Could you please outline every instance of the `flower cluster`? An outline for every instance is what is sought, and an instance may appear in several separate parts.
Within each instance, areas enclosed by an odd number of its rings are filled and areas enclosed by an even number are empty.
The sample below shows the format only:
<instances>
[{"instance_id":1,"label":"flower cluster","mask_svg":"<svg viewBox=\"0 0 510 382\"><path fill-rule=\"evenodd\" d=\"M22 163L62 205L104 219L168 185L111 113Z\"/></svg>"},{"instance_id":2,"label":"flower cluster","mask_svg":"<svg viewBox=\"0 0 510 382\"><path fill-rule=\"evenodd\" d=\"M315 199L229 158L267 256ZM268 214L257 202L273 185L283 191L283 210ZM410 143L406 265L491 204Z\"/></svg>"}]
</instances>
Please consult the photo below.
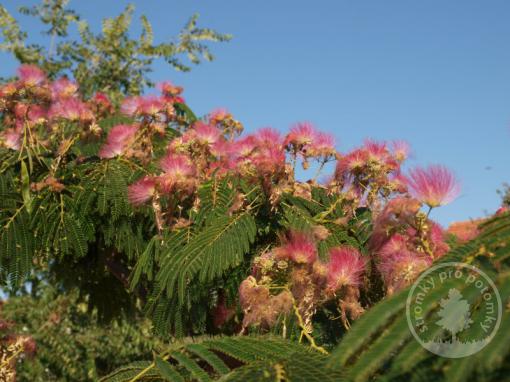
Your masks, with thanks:
<instances>
[{"instance_id":1,"label":"flower cluster","mask_svg":"<svg viewBox=\"0 0 510 382\"><path fill-rule=\"evenodd\" d=\"M287 162L288 155L295 160L299 157L305 162L312 158L320 159L323 164L336 156L332 136L317 132L310 124L297 125L283 138L279 132L271 128L263 128L252 134L241 136L242 126L225 108L211 112L204 120L197 121L168 143L165 157L160 160L160 172L146 176L131 186L129 190L130 200L136 205L165 196L182 203L196 204L194 192L199 184L213 177L237 176L260 185L273 204L277 204L281 195L286 192L300 194L309 192L309 184L295 181L293 168ZM144 135L141 125L154 123L154 119L145 120L130 128L125 126L112 129L100 153L105 159L119 155L134 157L136 153L134 146L140 147ZM131 113L136 113L137 107L133 106L134 101L130 98L129 103ZM144 145L146 154L148 145Z\"/></svg>"},{"instance_id":2,"label":"flower cluster","mask_svg":"<svg viewBox=\"0 0 510 382\"><path fill-rule=\"evenodd\" d=\"M129 187L129 198L134 205L165 197L183 205L194 205L199 202L195 193L198 185L214 177L219 178L230 175L241 176L249 181L260 183L268 194L274 193L280 185L289 181L289 175L286 169L286 159L283 141L278 132L272 129L263 129L253 134L236 138L236 134L242 130L239 123L226 111L215 111L205 120L199 120L168 143L165 154L159 161L159 171L140 179ZM121 139L117 139L116 128L112 129L102 150L103 157L111 157L111 153L126 156L134 156L134 144L138 147L143 140L142 126L153 121L142 121L139 126L130 128L124 127L118 132Z\"/></svg>"},{"instance_id":3,"label":"flower cluster","mask_svg":"<svg viewBox=\"0 0 510 382\"><path fill-rule=\"evenodd\" d=\"M427 205L431 208L437 207L448 203L457 197L459 190L459 185L453 174L449 170L443 166L437 165L433 165L425 169L419 167L410 171L408 183L411 195L412 195L421 202Z\"/></svg>"},{"instance_id":4,"label":"flower cluster","mask_svg":"<svg viewBox=\"0 0 510 382\"><path fill-rule=\"evenodd\" d=\"M331 135L320 132L318 132L312 124L307 122L297 124L291 128L284 141L286 147L294 160L299 157L303 159L303 168L307 169L309 165L309 159L314 158L320 162L322 166L329 161L335 159L337 153L334 146L334 139Z\"/></svg>"},{"instance_id":5,"label":"flower cluster","mask_svg":"<svg viewBox=\"0 0 510 382\"><path fill-rule=\"evenodd\" d=\"M447 234L452 235L458 243L464 243L469 241L475 238L480 234L480 230L479 226L486 220L484 219L474 219L476 220L471 220L459 222L455 222L450 225L447 230Z\"/></svg>"},{"instance_id":6,"label":"flower cluster","mask_svg":"<svg viewBox=\"0 0 510 382\"><path fill-rule=\"evenodd\" d=\"M233 115L227 110L222 108L211 111L207 117L208 122L209 124L218 128L223 131L226 136L233 138L243 132L243 125L238 120L234 119Z\"/></svg>"},{"instance_id":7,"label":"flower cluster","mask_svg":"<svg viewBox=\"0 0 510 382\"><path fill-rule=\"evenodd\" d=\"M363 312L373 277L381 279L386 294L390 294L412 283L419 274L449 250L444 230L429 218L430 210L453 200L459 193L458 181L448 169L437 165L405 171L403 165L411 150L404 141L382 142L366 140L362 146L346 153L337 152L332 136L319 131L309 122L296 123L285 135L272 128L263 128L250 134L243 134L243 126L227 109L218 109L197 120L184 103L181 88L167 81L159 85L159 94L127 97L114 104L101 92L85 101L79 94L79 85L66 78L50 81L38 67L23 64L18 71L18 80L0 86L0 145L8 149L28 153L28 158L42 154L52 157L49 174L32 185L32 191L48 190L61 193L65 188L55 171L73 145L100 138L102 131L98 124L104 117L121 114L123 122L110 128L97 151L100 160L122 162L142 175L128 187L129 202L136 207L146 205L152 208L159 233L191 224L191 212L201 208L201 186L210 181L226 180L240 179L258 191L265 217L281 213L289 199L320 204L313 195L319 195L331 205L311 217L314 227L308 232L289 231L282 237L279 245L253 259L253 273L240 285L240 303L244 312L243 329L253 326L268 328L278 324L282 316L295 315L304 335L310 336L313 315L324 304L334 304L345 326ZM370 211L373 228L366 248L355 248L344 245L332 248L328 238L334 228L343 229L357 218L358 211ZM476 236L478 232L474 222L454 225L447 232L463 242ZM240 186L227 214L252 207ZM306 171L314 160L318 171L314 177L305 181L296 178L298 161ZM328 162L337 160L333 177L318 184L317 179ZM221 325L234 313L224 303L218 305L216 325ZM71 160L81 163L85 159L74 153ZM426 205L429 209L427 214L422 210Z\"/></svg>"},{"instance_id":8,"label":"flower cluster","mask_svg":"<svg viewBox=\"0 0 510 382\"><path fill-rule=\"evenodd\" d=\"M381 197L386 198L393 194L401 194L407 192L407 178L402 174L401 165L409 154L409 147L405 142L397 141L390 144L383 142L378 142L370 140L366 140L363 146L355 149L339 158L336 168L334 180L341 191L351 194L358 202L364 204L373 208L377 208Z\"/></svg>"},{"instance_id":9,"label":"flower cluster","mask_svg":"<svg viewBox=\"0 0 510 382\"><path fill-rule=\"evenodd\" d=\"M159 171L145 176L129 187L129 200L136 205L151 202L161 226L182 224L172 216L176 206L195 206L201 204L196 192L200 184L214 177L235 176L261 185L273 207L277 208L281 195L287 193L310 200L312 187L322 187L329 195L341 195L345 222L352 218L360 207L367 207L373 212L374 230L370 240L369 252L373 270L383 279L386 293L390 294L412 282L418 274L449 250L442 228L421 211L422 206L436 207L452 200L458 190L458 183L448 170L440 166L413 169L405 176L402 165L411 152L408 144L402 141L382 142L366 140L363 146L345 154L336 152L332 137L317 130L308 122L295 124L285 136L270 127L245 136L241 135L242 127L227 110L220 109L195 122L168 143L165 156L159 160ZM339 305L344 324L364 311L359 301L360 291L360 275L366 264L354 251L343 248L330 251L330 260L326 265L319 260L315 239L323 240L324 229L312 231L313 241L307 234L292 232L284 238L281 246L255 260L277 267L258 278L261 269L243 284L241 298L245 313L244 327L254 325L271 326L281 314L289 311L288 301L298 301L297 310L306 324L319 301L326 301L342 290ZM318 185L314 179L304 182L296 180L294 172L298 159L307 169L311 158L318 161L320 170L327 161L338 159L334 176L328 183ZM137 103L130 99L128 105L131 113L153 121L157 113L163 113L168 120L165 107L153 107L149 113L145 111L139 97ZM286 288L275 295L271 290L276 268L277 278L284 277ZM161 198L168 198L174 202L160 204ZM155 100L151 98L149 103L153 105Z\"/></svg>"},{"instance_id":10,"label":"flower cluster","mask_svg":"<svg viewBox=\"0 0 510 382\"><path fill-rule=\"evenodd\" d=\"M255 258L252 273L241 285L239 290L241 306L244 312L243 328L251 326L271 327L278 322L278 318L293 312L297 315L303 331L311 333L312 318L319 306L330 301L336 301L344 323L348 326L348 318L355 319L364 311L359 301L360 293L359 289L362 284L366 266L366 260L357 249L347 246L330 248L327 262L319 260L316 238L302 232L290 231L282 240L281 245Z\"/></svg>"},{"instance_id":11,"label":"flower cluster","mask_svg":"<svg viewBox=\"0 0 510 382\"><path fill-rule=\"evenodd\" d=\"M436 259L442 256L450 249L445 240L445 235L442 228L436 223L432 221L420 210L421 204L418 200L408 197L398 197L390 201L375 220L373 232L369 244L370 250L374 257L377 269L383 278L386 288L386 292L390 294L412 283L421 271L427 268Z\"/></svg>"},{"instance_id":12,"label":"flower cluster","mask_svg":"<svg viewBox=\"0 0 510 382\"><path fill-rule=\"evenodd\" d=\"M161 93L160 95L137 96L128 97L123 100L120 106L120 112L126 116L133 119L132 125L122 125L114 126L109 132L106 141L99 152L99 156L106 159L121 156L128 158L136 158L146 165L154 159L154 139L161 139L164 137L168 127L171 123L178 129L181 125L174 106L178 103L183 103L184 99L180 95L183 89L175 86L168 82L164 82L159 86Z\"/></svg>"},{"instance_id":13,"label":"flower cluster","mask_svg":"<svg viewBox=\"0 0 510 382\"><path fill-rule=\"evenodd\" d=\"M81 99L78 93L78 85L66 78L62 78L52 81L48 80L42 70L32 65L22 65L17 72L18 80L4 85L0 87L0 109L5 129L0 135L0 145L13 150L33 150L37 152L51 150L55 147L59 147L63 140L68 139L72 134L77 134L81 137L88 135L98 135L101 131L95 123L99 110L99 102L103 103L100 110L105 110L105 105L109 105L109 100L103 95L102 99L95 97L87 102Z\"/></svg>"}]
</instances>

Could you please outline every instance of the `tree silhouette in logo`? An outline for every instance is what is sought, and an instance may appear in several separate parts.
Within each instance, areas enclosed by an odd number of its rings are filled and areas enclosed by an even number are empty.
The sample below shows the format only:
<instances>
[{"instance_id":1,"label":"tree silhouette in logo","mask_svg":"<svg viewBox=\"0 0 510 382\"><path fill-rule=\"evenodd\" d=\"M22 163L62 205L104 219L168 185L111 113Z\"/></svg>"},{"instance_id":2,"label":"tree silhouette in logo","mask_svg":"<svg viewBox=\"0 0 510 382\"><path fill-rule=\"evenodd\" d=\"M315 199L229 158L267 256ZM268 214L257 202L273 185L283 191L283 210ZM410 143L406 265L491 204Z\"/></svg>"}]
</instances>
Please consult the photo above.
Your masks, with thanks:
<instances>
[{"instance_id":1,"label":"tree silhouette in logo","mask_svg":"<svg viewBox=\"0 0 510 382\"><path fill-rule=\"evenodd\" d=\"M468 328L474 322L471 320L470 305L465 299L464 300L462 294L455 288L449 290L448 297L440 300L441 309L437 314L442 318L436 322L436 325L440 326L452 334L452 342L458 342L457 334Z\"/></svg>"}]
</instances>

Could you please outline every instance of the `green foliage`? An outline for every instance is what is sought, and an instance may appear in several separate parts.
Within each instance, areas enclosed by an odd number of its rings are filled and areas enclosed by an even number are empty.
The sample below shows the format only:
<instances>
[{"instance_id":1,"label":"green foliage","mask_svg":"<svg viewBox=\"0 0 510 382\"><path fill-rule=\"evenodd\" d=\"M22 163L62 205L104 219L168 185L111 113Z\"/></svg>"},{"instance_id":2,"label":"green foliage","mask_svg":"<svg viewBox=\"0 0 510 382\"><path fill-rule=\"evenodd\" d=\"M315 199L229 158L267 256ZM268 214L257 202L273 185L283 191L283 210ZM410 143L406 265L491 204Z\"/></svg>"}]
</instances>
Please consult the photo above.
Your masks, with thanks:
<instances>
[{"instance_id":1,"label":"green foliage","mask_svg":"<svg viewBox=\"0 0 510 382\"><path fill-rule=\"evenodd\" d=\"M101 380L105 382L118 382L158 380L179 381L210 381L214 380L229 381L281 381L285 380L300 381L337 381L341 373L324 369L327 357L304 346L274 337L227 337L215 339L204 339L194 342L174 345L167 351L160 356L156 356L153 363L135 364L121 368Z\"/></svg>"},{"instance_id":2,"label":"green foliage","mask_svg":"<svg viewBox=\"0 0 510 382\"><path fill-rule=\"evenodd\" d=\"M239 285L251 264L251 258L276 242L276 233L290 229L307 230L322 224L330 234L318 243L321 254L326 257L329 248L346 244L360 249L361 244L355 235L362 232L356 228L342 227L332 222L343 215L335 208L339 202L336 198L321 199L321 192L316 193L316 199L309 200L285 194L281 212L269 227L266 206L267 200L259 187L249 186L236 179L227 178L220 181L213 179L202 184L197 191L200 199L200 207L191 211L190 217L192 224L187 227L175 230L171 233L153 237L139 258L132 274L130 289L134 290L141 285L147 285L152 290L146 308L152 315L157 332L161 334L171 333L179 337L194 334L204 333L211 330L209 312L215 306L218 292L226 293L227 301L236 301ZM240 190L247 205L239 210L234 210ZM340 333L328 334L338 337Z\"/></svg>"},{"instance_id":3,"label":"green foliage","mask_svg":"<svg viewBox=\"0 0 510 382\"><path fill-rule=\"evenodd\" d=\"M155 278L156 287L147 310L154 312L155 325L166 332L169 327L175 326L184 319L175 317L187 312L202 298L209 299L208 294L204 295L198 291L209 287L212 282L226 278L223 283L228 283L228 272L246 260L244 256L249 253L257 233L256 223L252 210L233 212L230 216L227 212L234 202L236 193L232 181L227 179L220 181L212 180L203 184L198 191L201 198L201 205L198 211L190 216L194 224L176 231L167 236L153 238L138 261L134 271L131 285L134 289L143 274L147 274L147 279L152 280L155 267L157 262ZM194 317L190 320L194 322L206 319ZM191 291L199 293L194 295Z\"/></svg>"},{"instance_id":4,"label":"green foliage","mask_svg":"<svg viewBox=\"0 0 510 382\"><path fill-rule=\"evenodd\" d=\"M18 380L38 382L63 381L94 381L124 364L140 359L150 357L152 350L163 345L155 338L150 336L150 322L139 317L134 317L130 320L121 318L105 326L99 322L96 314L88 312L86 304L80 302L78 290L64 294L45 286L37 299L31 296L11 297L3 305L1 312L3 320L12 320L15 324L13 332L23 334L31 334L36 341L37 351L36 356L21 363L17 370Z\"/></svg>"},{"instance_id":5,"label":"green foliage","mask_svg":"<svg viewBox=\"0 0 510 382\"><path fill-rule=\"evenodd\" d=\"M32 266L32 259L35 243L32 233L30 231L30 217L22 196L16 191L22 183L21 174L18 178L14 177L12 169L4 169L7 170L0 174L0 284L8 281L13 288L19 287L25 278L30 273ZM0 156L6 161L2 164L8 164L10 160L10 156L5 153L0 153Z\"/></svg>"},{"instance_id":6,"label":"green foliage","mask_svg":"<svg viewBox=\"0 0 510 382\"><path fill-rule=\"evenodd\" d=\"M11 217L3 227L0 239L0 248L2 255L1 261L2 267L8 275L9 281L12 286L19 286L24 279L30 272L32 264L32 250L33 241L28 230L29 224L28 214L22 210Z\"/></svg>"},{"instance_id":7,"label":"green foliage","mask_svg":"<svg viewBox=\"0 0 510 382\"><path fill-rule=\"evenodd\" d=\"M153 363L147 363L121 368L103 381L170 380L197 381L209 380L234 381L318 381L322 380L349 381L368 381L374 379L388 381L503 381L510 359L510 315L506 307L498 334L483 350L469 357L458 359L451 359L433 355L423 348L412 336L407 323L405 307L409 289L405 289L396 294L383 300L360 318L347 333L330 355L324 355L289 340L265 336L255 337L246 336L221 338L217 340L204 340L191 344L176 344L156 357ZM461 261L475 264L493 277L504 303L510 299L510 214L494 218L484 225L483 233L476 239L454 249L443 258L440 262ZM437 284L428 295L423 306L433 310L435 301L447 293L452 284ZM472 296L478 293L475 286L457 280L456 287L461 289L464 296ZM500 268L497 273L495 267Z\"/></svg>"},{"instance_id":8,"label":"green foliage","mask_svg":"<svg viewBox=\"0 0 510 382\"><path fill-rule=\"evenodd\" d=\"M201 282L206 282L214 279L230 268L240 263L244 254L248 252L255 235L256 229L253 218L246 212L233 217L222 217L214 220L200 232L190 237L186 244L179 248L170 248L169 252L163 253L163 260L161 270L157 276L157 281L166 286L167 296L171 298L176 290L180 302L184 301L186 285L192 279L197 276Z\"/></svg>"},{"instance_id":9,"label":"green foliage","mask_svg":"<svg viewBox=\"0 0 510 382\"><path fill-rule=\"evenodd\" d=\"M276 149L272 132L237 140L243 126L228 113L213 113L199 120L179 96L183 89L169 85L159 98L143 97L125 98L121 116L118 107L124 96L139 95L151 82L148 76L154 60L163 59L178 70L190 70L181 58L185 54L193 65L212 58L205 41L226 41L231 37L197 27L194 15L173 43L155 43L150 22L142 15L140 36L133 40L129 34L134 9L130 5L118 17L105 19L98 35L74 11L66 9L66 0L44 0L39 6L20 9L23 14L40 18L51 38L50 49L26 43L27 36L8 12L0 5L0 27L3 38L0 49L13 53L20 62L38 64L54 79L63 74L72 74L85 98L75 94L52 94L52 86L35 67L25 67L25 78L2 88L0 150L0 284L11 296L3 313L36 338L40 350L34 362L23 362L18 375L27 380L95 380L111 372L103 381L169 380L174 381L291 381L445 380L500 380L509 369L510 317L506 307L499 334L485 349L468 359L452 360L433 356L412 339L405 313L408 285L431 259L472 263L494 278L506 306L510 296L510 215L501 214L485 223L478 238L453 248L444 256L447 247L433 223L391 175L399 175L401 159L384 144L370 143L352 153L361 154L327 185L296 181L294 171L297 160L327 162L339 154L326 143L313 147L318 134L294 129ZM382 247L396 237L401 233L400 251L416 256L407 269L394 265L403 278L390 287L395 275L384 275ZM466 296L475 296L475 286L458 284L436 285L425 301L425 315L434 313L437 300L454 285ZM108 92L114 103L88 99L96 91ZM70 27L77 26L81 40L69 40ZM335 263L328 258L331 248L339 247ZM76 115L68 115L57 107L74 107ZM150 324L138 316L143 310L151 319ZM373 237L383 243L374 250ZM238 295L241 281L246 294ZM160 337L171 343L162 347Z\"/></svg>"},{"instance_id":10,"label":"green foliage","mask_svg":"<svg viewBox=\"0 0 510 382\"><path fill-rule=\"evenodd\" d=\"M501 196L502 202L502 206L509 207L510 207L510 186L508 183L504 183L502 189L497 191L500 196Z\"/></svg>"},{"instance_id":11,"label":"green foliage","mask_svg":"<svg viewBox=\"0 0 510 382\"><path fill-rule=\"evenodd\" d=\"M22 63L36 64L43 68L54 78L62 74L71 73L80 84L80 89L83 94L90 95L97 91L105 92L115 99L122 95L140 94L145 87L154 85L148 76L155 60L163 60L177 70L188 71L192 68L184 61L184 56L193 64L199 64L202 59L210 61L214 58L206 42L225 42L231 39L230 35L219 33L207 28L201 28L197 26L198 15L193 15L180 32L175 40L168 42L155 43L151 24L145 16L140 16L141 34L136 38L131 38L129 33L135 6L130 5L117 17L103 19L101 34L96 34L90 30L89 24L75 12L66 8L68 0L43 0L41 4L30 7L21 7L19 12L39 19L48 28L43 32L51 37L50 47L27 42L27 33L21 30L17 22L4 7L0 5L0 28L3 39L0 43L0 50L10 52ZM78 41L69 38L69 28L72 24L76 26L80 37Z\"/></svg>"},{"instance_id":12,"label":"green foliage","mask_svg":"<svg viewBox=\"0 0 510 382\"><path fill-rule=\"evenodd\" d=\"M408 288L375 306L359 319L331 355L327 365L335 369L342 370L347 369L349 380L366 381L377 375L384 380L398 381L413 380L413 376L421 381L431 380L438 381L497 381L502 370L510 359L510 350L508 332L504 329L510 325L510 318L508 308L504 308L501 326L496 337L481 351L469 357L458 359L448 359L431 354L414 339L408 327L405 310ZM495 218L484 224L484 231L477 239L456 248L443 258L439 262L460 261L474 264L493 278L504 303L510 298L509 276L510 238L510 215L506 214ZM452 285L447 283L440 283L427 294L427 301L422 304L431 311L435 307L434 303L442 296L447 295ZM459 282L457 286L464 296L474 295L476 287Z\"/></svg>"}]
</instances>

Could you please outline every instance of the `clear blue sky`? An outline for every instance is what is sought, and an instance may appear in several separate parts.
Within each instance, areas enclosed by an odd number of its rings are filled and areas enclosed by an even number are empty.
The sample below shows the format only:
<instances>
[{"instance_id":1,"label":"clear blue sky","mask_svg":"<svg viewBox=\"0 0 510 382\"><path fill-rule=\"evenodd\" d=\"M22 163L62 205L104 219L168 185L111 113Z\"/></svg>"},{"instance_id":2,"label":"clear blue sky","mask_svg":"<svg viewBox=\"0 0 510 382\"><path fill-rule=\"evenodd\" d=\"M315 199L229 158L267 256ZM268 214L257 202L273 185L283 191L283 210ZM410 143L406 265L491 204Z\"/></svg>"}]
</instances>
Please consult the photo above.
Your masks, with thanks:
<instances>
[{"instance_id":1,"label":"clear blue sky","mask_svg":"<svg viewBox=\"0 0 510 382\"><path fill-rule=\"evenodd\" d=\"M321 129L335 134L340 151L345 151L361 143L366 136L381 139L405 139L413 146L414 157L410 164L442 163L453 169L462 182L462 194L455 202L434 212L434 217L444 224L494 211L500 202L495 190L505 181L510 181L510 6L509 0L357 1L314 1L289 0L259 1L220 0L136 0L137 14L145 13L153 23L156 38L161 40L176 33L193 12L201 13L200 24L235 35L231 43L212 46L218 60L196 67L190 74L177 73L159 62L152 76L156 80L169 79L184 86L187 102L201 115L217 107L228 107L249 131L266 125L283 130L297 120L310 120ZM128 1L75 0L70 4L97 28L102 17L117 14ZM14 62L1 54L2 74L14 70ZM3 0L2 4L12 12L22 1ZM39 27L23 17L23 24L30 32Z\"/></svg>"}]
</instances>

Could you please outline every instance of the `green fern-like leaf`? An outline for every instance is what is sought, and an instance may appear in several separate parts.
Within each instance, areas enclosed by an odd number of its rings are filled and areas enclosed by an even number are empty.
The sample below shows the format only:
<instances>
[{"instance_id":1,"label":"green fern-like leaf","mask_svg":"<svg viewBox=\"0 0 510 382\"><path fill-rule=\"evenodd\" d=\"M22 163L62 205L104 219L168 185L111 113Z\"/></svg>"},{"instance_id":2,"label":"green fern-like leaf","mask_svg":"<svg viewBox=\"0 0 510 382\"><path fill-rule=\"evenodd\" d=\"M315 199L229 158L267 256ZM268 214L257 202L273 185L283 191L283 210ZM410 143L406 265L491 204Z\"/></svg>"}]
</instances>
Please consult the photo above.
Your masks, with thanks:
<instances>
[{"instance_id":1,"label":"green fern-like leaf","mask_svg":"<svg viewBox=\"0 0 510 382\"><path fill-rule=\"evenodd\" d=\"M143 369L139 363L122 368L101 380L105 382L117 382L126 381L125 376L138 376L138 381L146 381L153 380L154 376L153 370L157 370L161 379L175 381L249 381L280 380L284 377L294 381L315 381L319 382L340 380L341 373L324 367L327 357L304 346L278 337L227 337L216 339L202 340L198 342L174 347L163 356L157 356L154 361Z\"/></svg>"},{"instance_id":2,"label":"green fern-like leaf","mask_svg":"<svg viewBox=\"0 0 510 382\"><path fill-rule=\"evenodd\" d=\"M243 258L244 254L248 252L256 234L256 228L254 220L248 211L232 217L223 216L216 219L205 227L204 230L193 236L189 243L175 252L168 252L163 254L162 267L155 279L166 287L167 297L172 297L177 289L180 303L184 302L185 291L189 283L194 277L199 276L201 282L205 282L219 276L226 270L240 263Z\"/></svg>"},{"instance_id":3,"label":"green fern-like leaf","mask_svg":"<svg viewBox=\"0 0 510 382\"><path fill-rule=\"evenodd\" d=\"M29 216L22 206L7 222L0 228L0 268L4 274L0 274L3 282L8 280L12 286L17 287L21 285L25 278L30 272L32 268L32 260L34 244L33 236L29 231L30 223Z\"/></svg>"},{"instance_id":4,"label":"green fern-like leaf","mask_svg":"<svg viewBox=\"0 0 510 382\"><path fill-rule=\"evenodd\" d=\"M148 381L161 380L159 371L153 368L151 362L147 361L139 361L125 366L118 369L112 373L105 377L101 379L101 381L116 382L129 382L138 375L143 372L144 379ZM148 370L145 370L149 367L152 367Z\"/></svg>"}]
</instances>

